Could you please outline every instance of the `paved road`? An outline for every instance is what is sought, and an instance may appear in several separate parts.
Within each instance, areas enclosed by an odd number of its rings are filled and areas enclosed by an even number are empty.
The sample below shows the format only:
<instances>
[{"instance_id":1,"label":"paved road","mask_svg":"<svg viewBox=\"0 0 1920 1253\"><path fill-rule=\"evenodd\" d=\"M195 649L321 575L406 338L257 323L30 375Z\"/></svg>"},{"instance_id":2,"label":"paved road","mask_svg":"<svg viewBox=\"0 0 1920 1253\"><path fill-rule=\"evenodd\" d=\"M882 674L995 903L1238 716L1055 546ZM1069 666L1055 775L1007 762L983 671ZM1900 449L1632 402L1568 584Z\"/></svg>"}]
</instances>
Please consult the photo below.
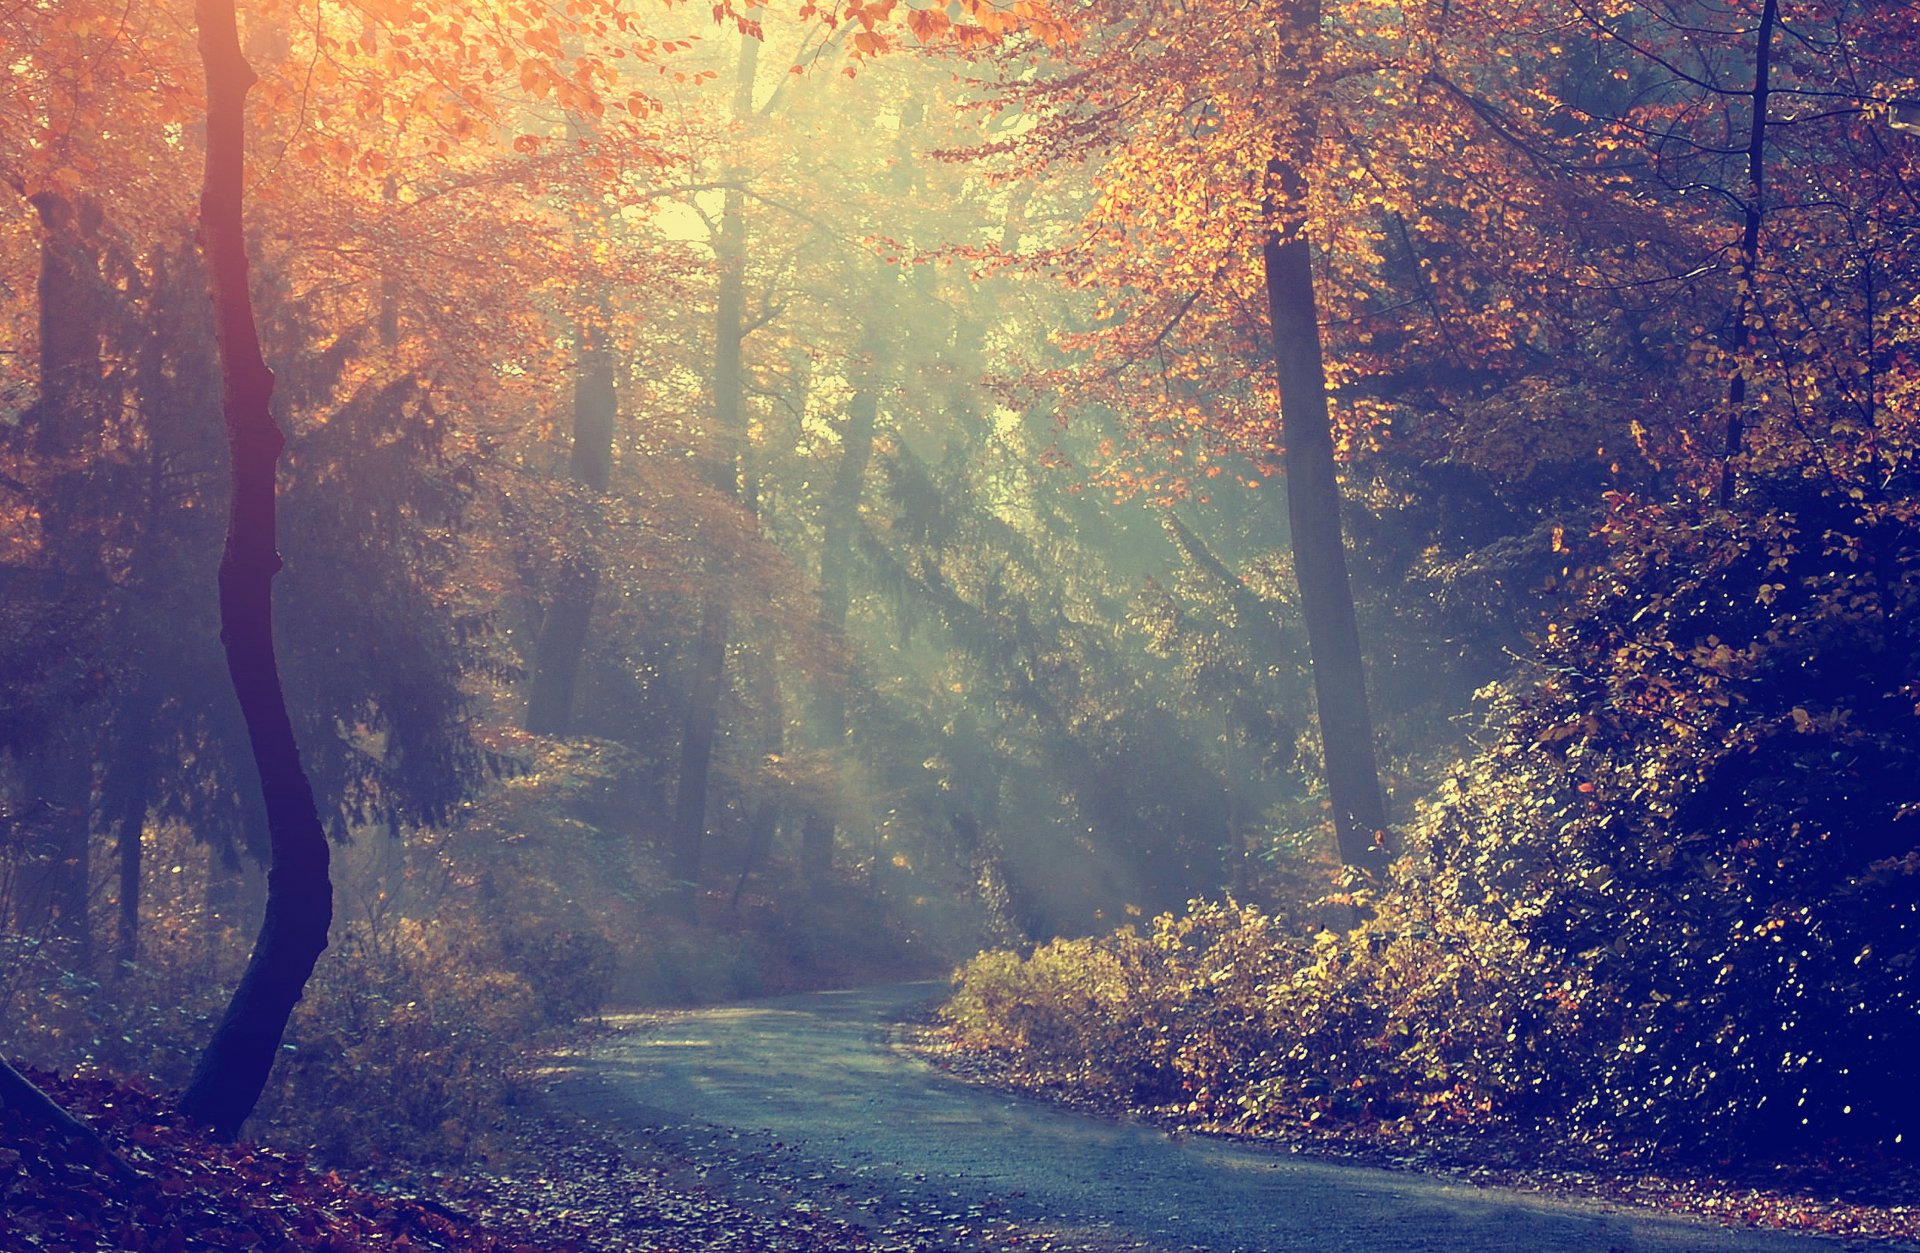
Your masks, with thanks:
<instances>
[{"instance_id":1,"label":"paved road","mask_svg":"<svg viewBox=\"0 0 1920 1253\"><path fill-rule=\"evenodd\" d=\"M1099 1248L1225 1253L1447 1251L1610 1253L1629 1250L1835 1250L1838 1244L1815 1238L1744 1232L1363 1167L1317 1162L1105 1121L955 1082L889 1044L890 1029L940 992L933 984L787 997L700 1011L669 1023L616 1033L556 1072L549 1092L562 1106L709 1163L716 1186L766 1189L776 1177L789 1200L871 1218L878 1248L892 1232L904 1247Z\"/></svg>"}]
</instances>

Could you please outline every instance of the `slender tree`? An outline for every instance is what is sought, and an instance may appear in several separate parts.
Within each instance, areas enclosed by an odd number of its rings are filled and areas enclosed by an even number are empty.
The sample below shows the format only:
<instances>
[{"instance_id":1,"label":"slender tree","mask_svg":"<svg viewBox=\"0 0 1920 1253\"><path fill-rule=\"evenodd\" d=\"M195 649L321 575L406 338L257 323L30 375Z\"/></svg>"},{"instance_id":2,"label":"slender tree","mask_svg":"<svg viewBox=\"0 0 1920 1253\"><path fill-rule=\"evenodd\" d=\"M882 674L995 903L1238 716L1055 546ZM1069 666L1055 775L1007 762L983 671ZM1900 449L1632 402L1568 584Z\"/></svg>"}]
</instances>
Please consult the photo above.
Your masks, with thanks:
<instances>
[{"instance_id":1,"label":"slender tree","mask_svg":"<svg viewBox=\"0 0 1920 1253\"><path fill-rule=\"evenodd\" d=\"M1292 153L1273 157L1268 166L1267 208L1272 225L1261 250L1274 366L1279 388L1291 544L1311 658L1324 763L1340 859L1349 866L1385 865L1387 819L1378 775L1365 672L1346 560L1325 365L1305 208L1306 184L1302 164L1318 125L1316 98L1305 88L1319 61L1320 0L1295 0L1287 12L1278 62L1290 80L1282 95L1292 106Z\"/></svg>"},{"instance_id":2,"label":"slender tree","mask_svg":"<svg viewBox=\"0 0 1920 1253\"><path fill-rule=\"evenodd\" d=\"M290 721L273 645L272 581L281 564L276 537L276 472L285 439L270 411L274 380L262 353L250 292L243 215L246 95L256 78L240 47L234 0L196 0L199 45L207 83L207 144L199 236L207 264L216 325L231 468L230 520L218 578L222 641L262 787L271 855L265 916L249 964L182 1097L181 1108L223 1137L235 1135L260 1098L288 1021L326 944L332 915L328 843Z\"/></svg>"}]
</instances>

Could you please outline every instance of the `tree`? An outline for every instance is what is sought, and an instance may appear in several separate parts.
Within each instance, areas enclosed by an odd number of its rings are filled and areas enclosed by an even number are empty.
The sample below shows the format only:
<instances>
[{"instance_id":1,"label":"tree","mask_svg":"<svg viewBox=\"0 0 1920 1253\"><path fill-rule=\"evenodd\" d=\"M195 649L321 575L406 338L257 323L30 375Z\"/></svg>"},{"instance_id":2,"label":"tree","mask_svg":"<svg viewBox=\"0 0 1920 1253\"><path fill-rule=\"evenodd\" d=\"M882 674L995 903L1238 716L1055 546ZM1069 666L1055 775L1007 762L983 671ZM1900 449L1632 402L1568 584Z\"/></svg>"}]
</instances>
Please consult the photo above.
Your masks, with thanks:
<instances>
[{"instance_id":1,"label":"tree","mask_svg":"<svg viewBox=\"0 0 1920 1253\"><path fill-rule=\"evenodd\" d=\"M1375 757L1365 675L1345 557L1333 427L1313 270L1309 166L1316 164L1323 65L1321 6L1311 0L1277 6L1249 30L1224 13L1162 25L1158 14L1089 13L1082 39L1067 46L1058 76L1007 85L1002 105L1040 118L1024 148L1036 164L1085 160L1092 150L1108 157L1089 217L1099 239L1121 240L1137 257L1108 269L1094 250L1063 248L1044 257L1071 282L1140 280L1144 269L1173 258L1173 273L1195 287L1155 335L1136 329L1153 315L1135 312L1133 348L1123 343L1112 355L1163 360L1168 337L1209 288L1246 289L1231 272L1248 268L1250 245L1259 252L1279 433L1259 442L1285 466L1295 570L1313 663L1326 778L1339 854L1349 866L1384 866L1387 824ZM1221 196L1235 200L1227 225L1184 254L1176 236ZM1123 289L1099 313L1109 315L1134 298ZM1243 410L1214 419L1268 426ZM1250 171L1235 143L1265 154ZM1189 405L1194 419L1207 422L1198 405ZM1171 140L1169 124L1186 133Z\"/></svg>"},{"instance_id":2,"label":"tree","mask_svg":"<svg viewBox=\"0 0 1920 1253\"><path fill-rule=\"evenodd\" d=\"M181 1108L225 1138L235 1135L260 1098L289 1018L326 944L333 911L327 838L300 756L280 679L273 638L272 580L279 567L275 503L277 464L285 440L270 410L274 381L262 355L249 284L243 206L245 167L245 96L256 79L242 52L233 0L196 0L196 16L207 85L207 152L200 227L220 352L223 404L233 470L229 522L219 581L223 644L264 792L271 857L266 913L249 964L181 1099Z\"/></svg>"},{"instance_id":3,"label":"tree","mask_svg":"<svg viewBox=\"0 0 1920 1253\"><path fill-rule=\"evenodd\" d=\"M1309 97L1297 103L1289 134L1293 152L1276 154L1269 162L1266 192L1272 235L1262 243L1262 259L1279 399L1293 556L1313 668L1325 772L1340 857L1349 867L1377 867L1385 865L1387 820L1377 768L1364 665L1346 563L1333 435L1305 208L1306 179L1302 171L1319 127L1315 102ZM1318 69L1321 14L1319 0L1296 0L1280 25L1280 98L1298 94Z\"/></svg>"}]
</instances>

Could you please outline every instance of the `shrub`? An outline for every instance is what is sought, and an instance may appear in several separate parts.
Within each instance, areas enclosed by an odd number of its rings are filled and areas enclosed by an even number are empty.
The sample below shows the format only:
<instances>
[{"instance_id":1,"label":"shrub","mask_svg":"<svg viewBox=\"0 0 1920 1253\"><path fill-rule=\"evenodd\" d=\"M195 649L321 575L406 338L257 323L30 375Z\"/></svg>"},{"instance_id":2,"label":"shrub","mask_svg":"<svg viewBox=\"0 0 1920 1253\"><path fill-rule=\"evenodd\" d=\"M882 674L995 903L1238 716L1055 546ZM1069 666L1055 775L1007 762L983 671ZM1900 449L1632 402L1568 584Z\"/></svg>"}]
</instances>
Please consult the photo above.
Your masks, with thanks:
<instances>
[{"instance_id":1,"label":"shrub","mask_svg":"<svg viewBox=\"0 0 1920 1253\"><path fill-rule=\"evenodd\" d=\"M1589 1133L1791 1154L1827 1143L1900 1144L1920 1112L1920 1006L1912 974L1920 953L1920 828L1908 815L1920 798L1916 713L1915 571L1920 535L1912 518L1845 496L1771 484L1776 499L1748 514L1617 500L1610 528L1615 558L1592 582L1580 612L1542 640L1543 681L1499 696L1500 739L1437 794L1420 835L1450 909L1505 923L1591 986L1596 1049L1577 1069L1583 1091L1568 1114Z\"/></svg>"},{"instance_id":2,"label":"shrub","mask_svg":"<svg viewBox=\"0 0 1920 1253\"><path fill-rule=\"evenodd\" d=\"M1025 958L1005 950L981 955L960 970L944 1014L964 1044L1019 1053L1030 1068L1053 1077L1071 1079L1169 1115L1244 1131L1271 1131L1301 1120L1356 1119L1408 1133L1436 1121L1479 1123L1538 1109L1546 1099L1543 1077L1578 1036L1573 991L1528 984L1515 976L1532 966L1517 936L1486 924L1454 920L1396 897L1380 902L1374 917L1355 931L1305 936L1285 919L1230 902L1193 902L1185 914L1156 917L1144 936L1131 928L1100 939L1054 941Z\"/></svg>"}]
</instances>

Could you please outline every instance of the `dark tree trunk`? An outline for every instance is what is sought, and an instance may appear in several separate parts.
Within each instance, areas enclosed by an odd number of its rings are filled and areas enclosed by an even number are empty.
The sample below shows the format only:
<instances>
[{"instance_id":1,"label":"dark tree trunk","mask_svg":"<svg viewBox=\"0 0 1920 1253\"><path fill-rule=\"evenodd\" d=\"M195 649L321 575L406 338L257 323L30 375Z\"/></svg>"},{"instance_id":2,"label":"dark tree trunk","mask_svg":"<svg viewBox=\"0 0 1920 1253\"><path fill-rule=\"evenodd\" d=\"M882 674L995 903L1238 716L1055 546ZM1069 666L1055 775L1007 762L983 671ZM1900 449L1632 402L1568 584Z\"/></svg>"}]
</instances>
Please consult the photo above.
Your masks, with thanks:
<instances>
[{"instance_id":1,"label":"dark tree trunk","mask_svg":"<svg viewBox=\"0 0 1920 1253\"><path fill-rule=\"evenodd\" d=\"M1340 858L1351 867L1385 866L1387 816L1378 776L1364 665L1347 568L1322 345L1304 213L1306 183L1296 163L1275 158L1267 170L1282 219L1262 249L1275 367L1279 389L1291 542L1311 660L1327 782ZM1306 72L1317 52L1320 5L1314 0L1295 4L1285 31L1297 46L1281 53L1301 68L1294 85L1305 90ZM1301 133L1312 136L1311 103L1301 103L1308 116Z\"/></svg>"},{"instance_id":2,"label":"dark tree trunk","mask_svg":"<svg viewBox=\"0 0 1920 1253\"><path fill-rule=\"evenodd\" d=\"M99 211L86 201L75 202L51 190L29 198L43 229L37 287L40 398L27 416L37 454L62 461L83 458L97 443L105 420L100 257L88 227L98 225ZM71 509L62 509L62 520L71 515ZM78 468L61 465L62 472Z\"/></svg>"},{"instance_id":3,"label":"dark tree trunk","mask_svg":"<svg viewBox=\"0 0 1920 1253\"><path fill-rule=\"evenodd\" d=\"M598 494L608 491L612 465L612 443L618 408L615 361L607 319L611 311L604 302L579 325L580 350L574 389L575 414L569 468L574 479Z\"/></svg>"},{"instance_id":4,"label":"dark tree trunk","mask_svg":"<svg viewBox=\"0 0 1920 1253\"><path fill-rule=\"evenodd\" d=\"M105 591L92 478L110 404L104 378L103 327L108 316L107 288L100 272L99 211L91 202L46 190L29 198L42 230L36 291L40 395L22 421L48 473L37 502L43 552L67 582L67 592L90 601ZM62 707L40 750L27 762L29 782L44 805L40 840L34 851L38 871L25 886L25 902L67 947L64 959L79 971L92 968L89 862L93 746L86 710Z\"/></svg>"},{"instance_id":5,"label":"dark tree trunk","mask_svg":"<svg viewBox=\"0 0 1920 1253\"><path fill-rule=\"evenodd\" d=\"M535 655L533 676L525 719L525 730L538 735L566 735L571 729L578 674L588 635L599 579L599 570L590 557L576 554L564 560L555 583L551 604L542 619Z\"/></svg>"},{"instance_id":6,"label":"dark tree trunk","mask_svg":"<svg viewBox=\"0 0 1920 1253\"><path fill-rule=\"evenodd\" d=\"M590 553L575 553L564 562L540 628L524 728L534 734L565 735L571 731L579 671L588 635L601 572ZM612 439L617 411L615 368L607 330L603 324L583 319L579 329L581 344L575 383L571 473L575 481L596 492L606 492L611 478Z\"/></svg>"},{"instance_id":7,"label":"dark tree trunk","mask_svg":"<svg viewBox=\"0 0 1920 1253\"><path fill-rule=\"evenodd\" d=\"M776 657L770 648L750 655L748 663L753 670L753 685L762 714L761 747L764 758L770 759L784 750L785 718ZM731 908L737 908L752 871L771 849L780 818L780 807L770 789L755 804L748 821L746 846L742 860L742 866L731 900Z\"/></svg>"},{"instance_id":8,"label":"dark tree trunk","mask_svg":"<svg viewBox=\"0 0 1920 1253\"><path fill-rule=\"evenodd\" d=\"M1770 91L1771 46L1778 15L1778 0L1765 0L1758 29L1754 87L1752 91L1748 148L1748 186L1743 201L1743 225L1737 272L1738 284L1731 337L1734 372L1729 387L1723 468L1717 498L1722 508L1731 503L1737 481L1733 461L1743 449L1748 368L1744 359L1750 344L1760 238L1765 206L1765 148Z\"/></svg>"},{"instance_id":9,"label":"dark tree trunk","mask_svg":"<svg viewBox=\"0 0 1920 1253\"><path fill-rule=\"evenodd\" d=\"M1282 398L1282 426L1292 550L1313 671L1317 713L1340 858L1350 866L1385 865L1386 812L1378 777L1363 660L1345 556L1339 494L1307 240L1296 231L1287 241L1267 243L1264 251L1275 360Z\"/></svg>"},{"instance_id":10,"label":"dark tree trunk","mask_svg":"<svg viewBox=\"0 0 1920 1253\"><path fill-rule=\"evenodd\" d=\"M272 630L272 580L281 565L276 536L275 469L285 441L269 409L274 381L262 354L251 302L242 210L244 167L244 99L255 78L240 49L233 0L196 0L200 50L208 87L206 175L201 206L200 243L207 260L221 366L223 405L232 461L229 526L218 577L222 641L262 786L271 852L265 915L248 966L181 1099L181 1110L224 1138L235 1135L260 1098L292 1010L325 948L332 915L329 848L309 781L302 766L277 667Z\"/></svg>"},{"instance_id":11,"label":"dark tree trunk","mask_svg":"<svg viewBox=\"0 0 1920 1253\"><path fill-rule=\"evenodd\" d=\"M119 878L118 923L116 939L117 962L130 965L139 961L140 904L143 875L143 836L149 804L152 774L154 703L150 691L143 683L134 693L125 712L116 765L115 829Z\"/></svg>"}]
</instances>

